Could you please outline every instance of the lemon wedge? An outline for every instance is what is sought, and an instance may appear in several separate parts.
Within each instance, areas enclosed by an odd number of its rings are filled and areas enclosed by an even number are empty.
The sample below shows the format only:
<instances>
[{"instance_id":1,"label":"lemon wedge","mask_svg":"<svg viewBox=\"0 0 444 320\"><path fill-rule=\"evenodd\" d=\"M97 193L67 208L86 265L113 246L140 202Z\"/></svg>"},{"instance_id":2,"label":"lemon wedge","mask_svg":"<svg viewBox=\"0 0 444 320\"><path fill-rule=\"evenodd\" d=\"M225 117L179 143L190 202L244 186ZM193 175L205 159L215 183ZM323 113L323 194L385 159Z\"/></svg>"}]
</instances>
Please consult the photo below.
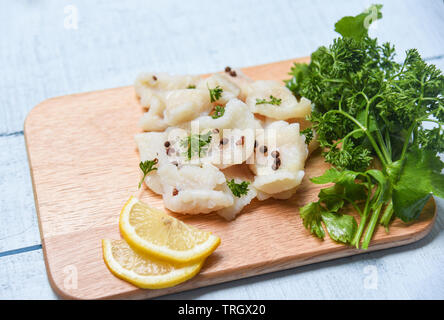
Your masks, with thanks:
<instances>
[{"instance_id":1,"label":"lemon wedge","mask_svg":"<svg viewBox=\"0 0 444 320\"><path fill-rule=\"evenodd\" d=\"M183 282L195 276L200 270L203 264L204 260L188 265L177 266L169 262L160 260L134 251L124 240L117 240L103 239L102 244L104 261L112 273L116 276L141 288L148 289L159 289L173 286Z\"/></svg>"},{"instance_id":2,"label":"lemon wedge","mask_svg":"<svg viewBox=\"0 0 444 320\"><path fill-rule=\"evenodd\" d=\"M220 238L214 235L210 232L200 230L192 226L188 225L158 209L149 206L141 202L136 197L131 197L121 211L119 224L121 233L130 246L136 250L164 260L170 261L174 263L188 264L202 260L213 252L220 243Z\"/></svg>"}]
</instances>

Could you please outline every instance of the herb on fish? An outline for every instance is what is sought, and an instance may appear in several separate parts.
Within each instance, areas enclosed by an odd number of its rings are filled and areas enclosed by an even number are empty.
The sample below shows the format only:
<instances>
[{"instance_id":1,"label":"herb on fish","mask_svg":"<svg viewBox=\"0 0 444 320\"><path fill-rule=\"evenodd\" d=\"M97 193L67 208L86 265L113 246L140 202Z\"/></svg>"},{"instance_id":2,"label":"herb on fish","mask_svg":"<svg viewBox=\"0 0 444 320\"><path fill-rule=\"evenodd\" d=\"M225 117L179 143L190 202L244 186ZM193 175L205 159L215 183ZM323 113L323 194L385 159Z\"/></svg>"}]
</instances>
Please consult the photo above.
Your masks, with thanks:
<instances>
[{"instance_id":1,"label":"herb on fish","mask_svg":"<svg viewBox=\"0 0 444 320\"><path fill-rule=\"evenodd\" d=\"M239 198L243 195L246 195L248 192L248 187L250 183L251 182L243 181L240 183L236 183L232 178L229 182L227 179L227 184L231 191L232 191L233 195Z\"/></svg>"},{"instance_id":2,"label":"herb on fish","mask_svg":"<svg viewBox=\"0 0 444 320\"><path fill-rule=\"evenodd\" d=\"M208 88L210 96L210 101L212 102L216 102L221 97L223 90L218 84L214 89L210 89L208 86Z\"/></svg>"},{"instance_id":3,"label":"herb on fish","mask_svg":"<svg viewBox=\"0 0 444 320\"><path fill-rule=\"evenodd\" d=\"M216 106L215 109L215 111L213 115L212 116L213 119L216 119L222 117L224 115L225 109L223 106Z\"/></svg>"},{"instance_id":4,"label":"herb on fish","mask_svg":"<svg viewBox=\"0 0 444 320\"><path fill-rule=\"evenodd\" d=\"M158 159L156 157L155 159L142 162L142 160L139 164L139 166L143 173L143 176L139 183L138 188L140 189L143 182L146 176L152 171L158 170L157 169L157 168L153 166L156 165L158 163Z\"/></svg>"},{"instance_id":5,"label":"herb on fish","mask_svg":"<svg viewBox=\"0 0 444 320\"><path fill-rule=\"evenodd\" d=\"M265 104L277 105L278 107L281 104L282 100L277 98L272 95L269 96L270 100L267 101L266 99L256 99L256 105Z\"/></svg>"},{"instance_id":6,"label":"herb on fish","mask_svg":"<svg viewBox=\"0 0 444 320\"><path fill-rule=\"evenodd\" d=\"M180 146L186 148L184 154L190 161L193 156L197 154L199 158L205 153L207 152L210 143L212 139L212 132L208 131L207 133L203 134L191 134L182 140L180 142Z\"/></svg>"}]
</instances>

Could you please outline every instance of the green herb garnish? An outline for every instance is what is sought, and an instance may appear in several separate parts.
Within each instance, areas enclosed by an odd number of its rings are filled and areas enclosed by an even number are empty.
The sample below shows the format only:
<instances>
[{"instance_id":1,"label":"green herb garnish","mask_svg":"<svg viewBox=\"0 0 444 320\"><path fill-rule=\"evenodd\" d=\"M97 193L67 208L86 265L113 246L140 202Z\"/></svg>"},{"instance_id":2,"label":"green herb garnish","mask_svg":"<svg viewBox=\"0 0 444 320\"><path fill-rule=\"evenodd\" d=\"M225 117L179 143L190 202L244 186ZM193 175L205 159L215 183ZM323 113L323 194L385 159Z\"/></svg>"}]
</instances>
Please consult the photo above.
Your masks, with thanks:
<instances>
[{"instance_id":1,"label":"green herb garnish","mask_svg":"<svg viewBox=\"0 0 444 320\"><path fill-rule=\"evenodd\" d=\"M196 85L189 85L188 84L187 89L195 89L196 87Z\"/></svg>"},{"instance_id":2,"label":"green herb garnish","mask_svg":"<svg viewBox=\"0 0 444 320\"><path fill-rule=\"evenodd\" d=\"M305 129L300 131L300 134L305 136L305 142L307 145L312 141L314 137L314 133L312 129L313 128L307 128Z\"/></svg>"},{"instance_id":3,"label":"green herb garnish","mask_svg":"<svg viewBox=\"0 0 444 320\"><path fill-rule=\"evenodd\" d=\"M207 84L207 86L209 91L210 97L210 101L213 102L217 101L221 96L223 91L223 90L218 84L214 89L210 89Z\"/></svg>"},{"instance_id":4,"label":"green herb garnish","mask_svg":"<svg viewBox=\"0 0 444 320\"><path fill-rule=\"evenodd\" d=\"M143 176L139 183L138 188L140 189L143 182L146 176L152 171L157 170L157 168L153 166L156 165L158 163L158 159L156 157L155 159L142 162L142 160L139 164L139 166L143 173Z\"/></svg>"},{"instance_id":5,"label":"green herb garnish","mask_svg":"<svg viewBox=\"0 0 444 320\"><path fill-rule=\"evenodd\" d=\"M227 184L231 191L232 191L233 195L239 198L243 195L246 195L248 192L248 187L250 183L251 182L243 181L238 184L239 183L235 183L234 179L231 179L229 182L227 179Z\"/></svg>"},{"instance_id":6,"label":"green herb garnish","mask_svg":"<svg viewBox=\"0 0 444 320\"><path fill-rule=\"evenodd\" d=\"M256 99L256 105L265 104L277 105L278 107L281 104L282 100L277 98L272 95L269 96L270 100L267 101L266 99Z\"/></svg>"},{"instance_id":7,"label":"green herb garnish","mask_svg":"<svg viewBox=\"0 0 444 320\"><path fill-rule=\"evenodd\" d=\"M213 115L212 116L213 119L216 119L222 117L224 115L225 109L223 106L219 106L219 105L215 107L215 111Z\"/></svg>"},{"instance_id":8,"label":"green herb garnish","mask_svg":"<svg viewBox=\"0 0 444 320\"><path fill-rule=\"evenodd\" d=\"M197 154L199 158L205 153L207 152L210 143L212 139L211 131L206 132L208 133L202 135L200 134L191 134L182 140L180 142L180 146L186 148L184 154L190 161L193 156Z\"/></svg>"},{"instance_id":9,"label":"green herb garnish","mask_svg":"<svg viewBox=\"0 0 444 320\"><path fill-rule=\"evenodd\" d=\"M315 109L309 117L323 151L324 159L335 167L311 181L318 184L333 183L332 187L322 189L319 194L319 201L307 204L300 210L304 226L320 239L324 237L323 223L332 239L360 247L362 238L362 248L367 249L377 224L382 224L387 230L394 216L406 222L416 220L432 194L444 198L444 165L438 154L444 152L444 74L433 65L425 63L416 49L407 50L405 60L400 64L395 61L395 48L389 43L378 44L377 40L368 37L368 27L371 22L381 18L381 5L373 5L366 11L354 17L345 17L336 23L335 30L343 36L335 39L331 45L318 48L311 56L311 64L295 64L291 70L292 79L286 81L286 86L297 96L304 96L314 103ZM359 225L350 213L351 207L360 215ZM423 128L423 122L432 122L436 126L431 129ZM380 163L381 169L372 168L371 163Z\"/></svg>"}]
</instances>

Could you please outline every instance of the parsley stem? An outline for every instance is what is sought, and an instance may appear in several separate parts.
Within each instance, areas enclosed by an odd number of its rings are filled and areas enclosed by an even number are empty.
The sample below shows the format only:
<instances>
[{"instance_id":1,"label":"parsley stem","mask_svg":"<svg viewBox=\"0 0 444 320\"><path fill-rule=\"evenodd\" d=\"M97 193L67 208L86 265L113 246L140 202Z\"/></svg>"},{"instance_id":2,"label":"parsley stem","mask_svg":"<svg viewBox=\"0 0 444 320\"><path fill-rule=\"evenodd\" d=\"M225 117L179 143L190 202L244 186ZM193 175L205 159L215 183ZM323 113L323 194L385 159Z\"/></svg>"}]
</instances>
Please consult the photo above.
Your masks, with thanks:
<instances>
[{"instance_id":1,"label":"parsley stem","mask_svg":"<svg viewBox=\"0 0 444 320\"><path fill-rule=\"evenodd\" d=\"M361 217L358 228L355 234L351 243L351 245L357 247L355 248L359 249L360 240L366 224L369 211L370 208L368 202L368 198L365 206L364 211Z\"/></svg>"},{"instance_id":2,"label":"parsley stem","mask_svg":"<svg viewBox=\"0 0 444 320\"><path fill-rule=\"evenodd\" d=\"M379 128L377 128L376 133L376 137L381 147L383 153L388 164L392 163L391 156L387 149L386 145L382 137L382 135Z\"/></svg>"},{"instance_id":3,"label":"parsley stem","mask_svg":"<svg viewBox=\"0 0 444 320\"><path fill-rule=\"evenodd\" d=\"M381 225L382 225L385 227L387 234L388 232L388 226L390 222L394 211L393 208L393 204L392 200L391 200L386 207L380 221Z\"/></svg>"},{"instance_id":4,"label":"parsley stem","mask_svg":"<svg viewBox=\"0 0 444 320\"><path fill-rule=\"evenodd\" d=\"M358 229L355 234L352 241L351 240L351 245L356 246L357 249L359 249L360 241L361 237L366 225L368 216L371 209L371 205L370 204L372 199L372 195L371 191L372 187L372 183L370 177L366 174L362 174L367 180L367 186L366 184L367 192L367 197L364 210L362 214L359 215L361 215L361 219L359 224Z\"/></svg>"},{"instance_id":5,"label":"parsley stem","mask_svg":"<svg viewBox=\"0 0 444 320\"><path fill-rule=\"evenodd\" d=\"M411 137L414 129L417 124L415 120L411 125L409 129L408 130L407 136L406 136L402 150L400 158L401 162L404 159L410 140Z\"/></svg>"},{"instance_id":6,"label":"parsley stem","mask_svg":"<svg viewBox=\"0 0 444 320\"><path fill-rule=\"evenodd\" d=\"M337 146L338 144L342 142L345 143L346 140L352 135L359 132L364 131L360 128L359 128L357 129L356 129L350 132L343 138L337 141L333 144L331 148L333 148Z\"/></svg>"},{"instance_id":7,"label":"parsley stem","mask_svg":"<svg viewBox=\"0 0 444 320\"><path fill-rule=\"evenodd\" d=\"M346 201L350 203L359 214L361 216L362 216L362 212L355 202L350 199L347 197L343 195L333 195L331 196L325 196L326 199L334 199L338 198Z\"/></svg>"},{"instance_id":8,"label":"parsley stem","mask_svg":"<svg viewBox=\"0 0 444 320\"><path fill-rule=\"evenodd\" d=\"M355 123L358 127L362 129L363 131L367 136L374 149L381 161L385 169L387 166L387 162L378 146L376 142L370 134L367 128L363 126L360 122L353 117L347 113L341 110L331 110L328 112L338 113L348 118Z\"/></svg>"},{"instance_id":9,"label":"parsley stem","mask_svg":"<svg viewBox=\"0 0 444 320\"><path fill-rule=\"evenodd\" d=\"M371 187L371 183L370 179L367 175L368 185L367 187L368 191L365 207L362 216L361 214L361 219L359 223L358 229L355 234L352 241L351 240L351 245L357 247L355 248L359 249L360 240L366 224L368 215L370 210L370 206L371 192L370 194Z\"/></svg>"},{"instance_id":10,"label":"parsley stem","mask_svg":"<svg viewBox=\"0 0 444 320\"><path fill-rule=\"evenodd\" d=\"M373 212L372 216L365 234L362 246L362 249L368 249L369 244L373 235L375 227L376 227L380 212L382 208L383 203L380 203Z\"/></svg>"}]
</instances>

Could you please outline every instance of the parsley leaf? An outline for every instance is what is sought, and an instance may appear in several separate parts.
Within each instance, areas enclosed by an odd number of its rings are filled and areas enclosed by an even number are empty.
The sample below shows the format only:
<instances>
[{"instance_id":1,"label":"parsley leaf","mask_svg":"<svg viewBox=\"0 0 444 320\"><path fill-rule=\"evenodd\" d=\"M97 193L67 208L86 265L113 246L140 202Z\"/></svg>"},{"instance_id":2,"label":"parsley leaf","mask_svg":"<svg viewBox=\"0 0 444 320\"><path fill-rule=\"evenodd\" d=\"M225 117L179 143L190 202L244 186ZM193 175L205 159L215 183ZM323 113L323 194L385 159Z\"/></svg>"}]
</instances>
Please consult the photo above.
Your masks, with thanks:
<instances>
[{"instance_id":1,"label":"parsley leaf","mask_svg":"<svg viewBox=\"0 0 444 320\"><path fill-rule=\"evenodd\" d=\"M158 163L158 159L156 157L155 159L142 162L142 160L139 164L139 166L143 173L143 176L139 183L138 188L140 189L143 182L146 176L152 171L157 170L157 168L153 166L156 165Z\"/></svg>"},{"instance_id":2,"label":"parsley leaf","mask_svg":"<svg viewBox=\"0 0 444 320\"><path fill-rule=\"evenodd\" d=\"M382 14L380 11L383 5L373 5L359 15L353 17L349 16L344 17L338 21L335 25L335 31L339 33L344 37L348 37L352 38L357 41L363 39L368 33L368 28L371 23L376 20L382 18Z\"/></svg>"},{"instance_id":3,"label":"parsley leaf","mask_svg":"<svg viewBox=\"0 0 444 320\"><path fill-rule=\"evenodd\" d=\"M321 207L319 202L312 202L300 208L300 215L303 221L304 227L308 229L310 233L315 235L322 240L325 236L325 232L322 226L321 221Z\"/></svg>"},{"instance_id":4,"label":"parsley leaf","mask_svg":"<svg viewBox=\"0 0 444 320\"><path fill-rule=\"evenodd\" d=\"M269 96L270 100L267 101L266 99L256 99L256 105L265 104L277 105L278 107L281 104L282 100L277 98L272 95Z\"/></svg>"},{"instance_id":5,"label":"parsley leaf","mask_svg":"<svg viewBox=\"0 0 444 320\"><path fill-rule=\"evenodd\" d=\"M221 97L223 90L218 84L214 89L211 89L208 87L209 92L210 96L210 100L212 103L217 101Z\"/></svg>"},{"instance_id":6,"label":"parsley leaf","mask_svg":"<svg viewBox=\"0 0 444 320\"><path fill-rule=\"evenodd\" d=\"M322 212L322 219L327 229L329 235L333 240L344 243L350 243L357 229L357 223L354 217L350 215L342 214L337 214L330 212Z\"/></svg>"},{"instance_id":7,"label":"parsley leaf","mask_svg":"<svg viewBox=\"0 0 444 320\"><path fill-rule=\"evenodd\" d=\"M248 192L248 187L250 183L251 182L243 181L240 183L236 183L232 178L229 182L227 179L227 184L231 191L232 191L233 195L239 198L243 195L246 195Z\"/></svg>"},{"instance_id":8,"label":"parsley leaf","mask_svg":"<svg viewBox=\"0 0 444 320\"><path fill-rule=\"evenodd\" d=\"M188 160L191 160L193 156L197 154L199 158L205 153L207 152L210 143L212 139L211 131L206 132L208 133L202 134L191 134L182 140L180 142L180 146L186 148L186 150L184 153Z\"/></svg>"},{"instance_id":9,"label":"parsley leaf","mask_svg":"<svg viewBox=\"0 0 444 320\"><path fill-rule=\"evenodd\" d=\"M225 109L223 106L219 106L219 105L215 107L215 111L213 115L212 116L213 119L216 119L222 117L224 115Z\"/></svg>"},{"instance_id":10,"label":"parsley leaf","mask_svg":"<svg viewBox=\"0 0 444 320\"><path fill-rule=\"evenodd\" d=\"M312 202L299 209L304 226L314 235L321 239L325 238L325 233L322 223L323 221L329 235L333 240L344 243L350 243L357 229L357 224L355 218L349 215L334 213L327 210L318 202Z\"/></svg>"},{"instance_id":11,"label":"parsley leaf","mask_svg":"<svg viewBox=\"0 0 444 320\"><path fill-rule=\"evenodd\" d=\"M300 131L300 134L305 136L305 143L308 145L312 141L314 137L314 133L312 129L313 128L307 128L305 129Z\"/></svg>"},{"instance_id":12,"label":"parsley leaf","mask_svg":"<svg viewBox=\"0 0 444 320\"><path fill-rule=\"evenodd\" d=\"M196 87L196 85L189 85L188 84L187 89L195 89Z\"/></svg>"},{"instance_id":13,"label":"parsley leaf","mask_svg":"<svg viewBox=\"0 0 444 320\"><path fill-rule=\"evenodd\" d=\"M430 150L422 151L416 147L407 154L406 161L401 172L399 179L394 187L393 194L393 203L396 216L406 222L417 219L422 209L429 199L434 194L440 197L444 197L444 175L440 173L444 167L444 163Z\"/></svg>"}]
</instances>

